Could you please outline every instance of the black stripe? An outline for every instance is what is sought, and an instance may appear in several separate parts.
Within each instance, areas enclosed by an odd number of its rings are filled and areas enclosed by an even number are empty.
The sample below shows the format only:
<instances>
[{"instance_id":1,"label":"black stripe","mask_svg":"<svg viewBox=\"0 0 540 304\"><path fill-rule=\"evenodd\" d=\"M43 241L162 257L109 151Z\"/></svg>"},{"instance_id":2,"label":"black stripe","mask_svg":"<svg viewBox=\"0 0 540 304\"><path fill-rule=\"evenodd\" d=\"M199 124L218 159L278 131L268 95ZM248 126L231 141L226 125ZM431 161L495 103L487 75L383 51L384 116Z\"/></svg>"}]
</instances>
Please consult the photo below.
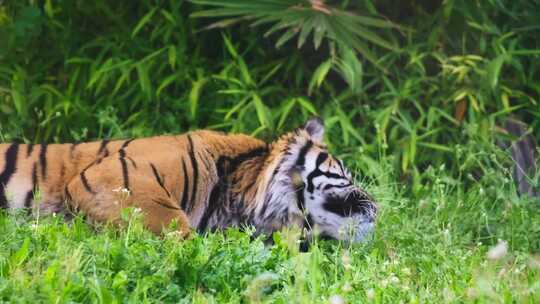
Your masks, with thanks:
<instances>
[{"instance_id":1,"label":"black stripe","mask_svg":"<svg viewBox=\"0 0 540 304\"><path fill-rule=\"evenodd\" d=\"M103 139L105 140L102 140L97 154L98 156L104 153L104 155L108 155L108 150L106 146L110 141L107 139Z\"/></svg>"},{"instance_id":2,"label":"black stripe","mask_svg":"<svg viewBox=\"0 0 540 304\"><path fill-rule=\"evenodd\" d=\"M128 139L130 140L126 140L122 145L120 148L121 149L123 149L127 147L134 139Z\"/></svg>"},{"instance_id":3,"label":"black stripe","mask_svg":"<svg viewBox=\"0 0 540 304\"><path fill-rule=\"evenodd\" d=\"M126 153L125 148L135 139L129 139L123 143L119 151L120 158L119 159L121 163L122 168L122 172L124 184L124 188L129 190L129 183L130 185L129 179L129 175L127 163L125 159L126 159Z\"/></svg>"},{"instance_id":4,"label":"black stripe","mask_svg":"<svg viewBox=\"0 0 540 304\"><path fill-rule=\"evenodd\" d=\"M345 171L343 165L341 161L337 159L334 159L334 162L335 160L338 164L340 168L342 174L345 175Z\"/></svg>"},{"instance_id":5,"label":"black stripe","mask_svg":"<svg viewBox=\"0 0 540 304\"><path fill-rule=\"evenodd\" d=\"M137 169L137 165L136 163L131 157L127 156L126 158L129 160L134 168Z\"/></svg>"},{"instance_id":6,"label":"black stripe","mask_svg":"<svg viewBox=\"0 0 540 304\"><path fill-rule=\"evenodd\" d=\"M124 188L129 190L129 174L126 160L125 159L125 152L122 148L121 150L119 150L120 157L119 159L121 163L122 171L123 178Z\"/></svg>"},{"instance_id":7,"label":"black stripe","mask_svg":"<svg viewBox=\"0 0 540 304\"><path fill-rule=\"evenodd\" d=\"M194 147L192 139L190 135L187 135L187 136L189 143L189 155L191 162L193 177L192 191L191 194L190 204L188 208L187 212L189 212L194 208L196 197L197 192L198 174L198 166L197 161L195 155Z\"/></svg>"},{"instance_id":8,"label":"black stripe","mask_svg":"<svg viewBox=\"0 0 540 304\"><path fill-rule=\"evenodd\" d=\"M265 217L264 216L265 214L269 204L268 201L270 200L265 200L262 207L261 208L260 213L259 211L259 216ZM267 195L272 196L272 194L270 193Z\"/></svg>"},{"instance_id":9,"label":"black stripe","mask_svg":"<svg viewBox=\"0 0 540 304\"><path fill-rule=\"evenodd\" d=\"M319 176L323 175L329 178L341 179L345 178L341 175L329 172L324 172L319 169L319 167L323 162L327 160L329 156L328 153L322 152L317 157L316 162L316 166L315 170L310 173L307 178L308 184L307 191L311 193L315 190L314 189L313 179ZM327 189L326 186L325 189Z\"/></svg>"},{"instance_id":10,"label":"black stripe","mask_svg":"<svg viewBox=\"0 0 540 304\"><path fill-rule=\"evenodd\" d=\"M46 156L47 152L47 144L43 143L39 146L41 147L39 155L39 161L41 169L41 174L43 178L43 180L46 180L47 178L47 160Z\"/></svg>"},{"instance_id":11,"label":"black stripe","mask_svg":"<svg viewBox=\"0 0 540 304\"><path fill-rule=\"evenodd\" d=\"M86 191L87 191L92 194L96 194L97 193L93 191L89 184L87 179L85 175L85 171L83 171L80 173L80 177L83 185Z\"/></svg>"},{"instance_id":12,"label":"black stripe","mask_svg":"<svg viewBox=\"0 0 540 304\"><path fill-rule=\"evenodd\" d=\"M350 182L343 184L339 185L331 184L324 185L326 186L322 189L324 190L327 190L333 188L346 188L352 186L352 183Z\"/></svg>"},{"instance_id":13,"label":"black stripe","mask_svg":"<svg viewBox=\"0 0 540 304\"><path fill-rule=\"evenodd\" d=\"M67 184L64 189L65 197L66 200L70 201L74 200L72 198L72 196L68 189L68 188Z\"/></svg>"},{"instance_id":14,"label":"black stripe","mask_svg":"<svg viewBox=\"0 0 540 304\"><path fill-rule=\"evenodd\" d=\"M200 233L204 231L208 228L208 223L211 217L214 213L217 208L220 204L220 194L224 196L227 194L222 190L226 189L225 182L225 178L227 174L225 164L231 158L224 156L220 156L216 163L216 169L218 177L219 178L217 182L213 187L211 191L209 199L207 203L206 209L198 224L197 229Z\"/></svg>"},{"instance_id":15,"label":"black stripe","mask_svg":"<svg viewBox=\"0 0 540 304\"><path fill-rule=\"evenodd\" d=\"M305 159L306 155L309 150L313 145L313 142L310 140L301 148L297 158L296 165L299 166L303 166L305 163Z\"/></svg>"},{"instance_id":16,"label":"black stripe","mask_svg":"<svg viewBox=\"0 0 540 304\"><path fill-rule=\"evenodd\" d=\"M33 151L34 145L35 144L28 144L27 147L27 155L25 156L29 157Z\"/></svg>"},{"instance_id":17,"label":"black stripe","mask_svg":"<svg viewBox=\"0 0 540 304\"><path fill-rule=\"evenodd\" d=\"M327 158L328 160L328 153L322 152L317 156L316 163L316 167L318 168Z\"/></svg>"},{"instance_id":18,"label":"black stripe","mask_svg":"<svg viewBox=\"0 0 540 304\"><path fill-rule=\"evenodd\" d=\"M60 170L60 178L61 182L63 182L65 175L66 168L64 163L62 162Z\"/></svg>"},{"instance_id":19,"label":"black stripe","mask_svg":"<svg viewBox=\"0 0 540 304\"><path fill-rule=\"evenodd\" d=\"M0 175L0 208L8 208L7 199L5 193L5 188L9 182L11 177L16 170L16 166L19 144L17 143L13 143L7 148L5 155L5 166L3 171Z\"/></svg>"},{"instance_id":20,"label":"black stripe","mask_svg":"<svg viewBox=\"0 0 540 304\"><path fill-rule=\"evenodd\" d=\"M240 154L233 158L226 156L220 156L216 163L216 169L218 177L218 181L212 190L210 195L206 209L198 225L197 230L200 232L204 231L208 228L209 221L219 207L221 207L226 203L225 199L227 196L228 187L229 187L227 179L230 175L235 172L242 163L253 158L263 156L268 153L268 146L265 146L251 150L247 152Z\"/></svg>"},{"instance_id":21,"label":"black stripe","mask_svg":"<svg viewBox=\"0 0 540 304\"><path fill-rule=\"evenodd\" d=\"M81 143L73 143L72 145L71 143L70 152L70 158L74 158L75 155L74 155L76 147Z\"/></svg>"},{"instance_id":22,"label":"black stripe","mask_svg":"<svg viewBox=\"0 0 540 304\"><path fill-rule=\"evenodd\" d=\"M33 194L36 189L37 185L37 168L36 163L34 163L32 169L32 188L27 192L24 205L26 208L30 208L31 207L31 203L33 198Z\"/></svg>"},{"instance_id":23,"label":"black stripe","mask_svg":"<svg viewBox=\"0 0 540 304\"><path fill-rule=\"evenodd\" d=\"M186 211L188 199L188 184L189 186L188 174L186 166L184 159L182 159L182 167L184 175L184 183L182 191L183 191L182 196L181 204L180 205L182 209L182 210Z\"/></svg>"},{"instance_id":24,"label":"black stripe","mask_svg":"<svg viewBox=\"0 0 540 304\"><path fill-rule=\"evenodd\" d=\"M312 193L314 189L314 185L313 182L314 178L321 176L325 176L329 178L340 179L346 179L345 177L335 173L321 171L319 168L317 168L309 174L307 178L308 184L307 190Z\"/></svg>"},{"instance_id":25,"label":"black stripe","mask_svg":"<svg viewBox=\"0 0 540 304\"><path fill-rule=\"evenodd\" d=\"M303 167L305 163L305 158L309 150L313 145L313 143L310 139L300 150L296 160L295 165L297 167ZM297 205L299 209L304 213L305 207L304 187L301 187L295 191L297 199Z\"/></svg>"},{"instance_id":26,"label":"black stripe","mask_svg":"<svg viewBox=\"0 0 540 304\"><path fill-rule=\"evenodd\" d=\"M164 181L160 176L160 175L157 169L154 164L150 163L150 166L154 175L154 176L156 179L156 180L161 187L167 194L170 198L170 194L169 191L165 188Z\"/></svg>"},{"instance_id":27,"label":"black stripe","mask_svg":"<svg viewBox=\"0 0 540 304\"><path fill-rule=\"evenodd\" d=\"M226 184L218 182L213 188L210 195L207 207L198 225L197 230L201 232L205 231L208 227L208 223L211 217L214 213L220 204L220 194L224 192L223 190L226 190Z\"/></svg>"},{"instance_id":28,"label":"black stripe","mask_svg":"<svg viewBox=\"0 0 540 304\"><path fill-rule=\"evenodd\" d=\"M223 161L227 161L228 163L227 169L226 172L222 172L222 177L226 174L231 173L237 170L238 167L244 162L253 158L258 157L265 155L268 151L268 147L264 146L266 147L260 147L238 155L233 158L222 156L220 158L221 160L223 157ZM219 171L219 166L218 169ZM224 169L226 168L221 168Z\"/></svg>"},{"instance_id":29,"label":"black stripe","mask_svg":"<svg viewBox=\"0 0 540 304\"><path fill-rule=\"evenodd\" d=\"M279 163L275 168L273 171L271 178L268 180L272 181L276 178L275 177L279 171L280 169L281 163Z\"/></svg>"}]
</instances>

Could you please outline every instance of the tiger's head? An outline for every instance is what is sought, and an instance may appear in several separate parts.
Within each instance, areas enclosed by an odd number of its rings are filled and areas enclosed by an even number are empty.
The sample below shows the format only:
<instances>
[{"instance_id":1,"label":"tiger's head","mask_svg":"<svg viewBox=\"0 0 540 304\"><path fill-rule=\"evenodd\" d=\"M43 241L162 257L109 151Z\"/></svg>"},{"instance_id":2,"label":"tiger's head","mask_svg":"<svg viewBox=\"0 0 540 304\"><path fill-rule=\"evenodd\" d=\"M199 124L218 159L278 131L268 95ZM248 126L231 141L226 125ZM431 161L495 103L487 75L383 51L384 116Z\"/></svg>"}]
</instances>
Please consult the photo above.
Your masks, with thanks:
<instances>
[{"instance_id":1,"label":"tiger's head","mask_svg":"<svg viewBox=\"0 0 540 304\"><path fill-rule=\"evenodd\" d=\"M288 214L288 224L294 222L307 228L309 238L317 235L321 237L353 242L360 242L373 230L377 211L377 206L373 198L354 181L348 169L344 166L342 161L329 154L326 146L323 142L324 128L323 122L318 118L312 118L301 127L280 137L277 141L272 144L272 150L280 155L273 160L274 165L270 166L272 179L267 190L266 201L272 200L283 202L277 205ZM275 213L280 211L273 210L269 212Z\"/></svg>"}]
</instances>

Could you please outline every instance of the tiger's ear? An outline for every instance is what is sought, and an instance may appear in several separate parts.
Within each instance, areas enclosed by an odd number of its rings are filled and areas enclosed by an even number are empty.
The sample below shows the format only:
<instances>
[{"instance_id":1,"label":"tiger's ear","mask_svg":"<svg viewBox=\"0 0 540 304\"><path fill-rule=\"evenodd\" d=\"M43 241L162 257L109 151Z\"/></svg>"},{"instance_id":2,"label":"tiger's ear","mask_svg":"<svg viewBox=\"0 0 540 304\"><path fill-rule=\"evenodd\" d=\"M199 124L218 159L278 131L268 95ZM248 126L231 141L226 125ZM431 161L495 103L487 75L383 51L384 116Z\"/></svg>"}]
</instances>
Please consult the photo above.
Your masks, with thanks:
<instances>
[{"instance_id":1,"label":"tiger's ear","mask_svg":"<svg viewBox=\"0 0 540 304\"><path fill-rule=\"evenodd\" d=\"M311 118L305 123L303 127L314 141L321 142L323 141L324 133L324 124L321 118L317 117L312 117L314 118Z\"/></svg>"}]
</instances>

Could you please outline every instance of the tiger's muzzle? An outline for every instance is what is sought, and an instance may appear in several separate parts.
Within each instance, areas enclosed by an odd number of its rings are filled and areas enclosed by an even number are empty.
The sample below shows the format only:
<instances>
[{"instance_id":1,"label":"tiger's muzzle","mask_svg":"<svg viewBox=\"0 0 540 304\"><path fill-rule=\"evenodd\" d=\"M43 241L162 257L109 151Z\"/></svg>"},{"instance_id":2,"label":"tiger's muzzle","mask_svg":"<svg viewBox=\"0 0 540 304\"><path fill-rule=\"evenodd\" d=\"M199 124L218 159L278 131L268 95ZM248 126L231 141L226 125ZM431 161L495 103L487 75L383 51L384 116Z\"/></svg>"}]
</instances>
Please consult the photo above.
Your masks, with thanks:
<instances>
[{"instance_id":1,"label":"tiger's muzzle","mask_svg":"<svg viewBox=\"0 0 540 304\"><path fill-rule=\"evenodd\" d=\"M378 209L377 204L373 198L362 189L354 188L339 196L335 195L327 197L323 207L325 210L341 217L337 235L334 235L335 238L349 242L360 242L364 240L374 228Z\"/></svg>"}]
</instances>

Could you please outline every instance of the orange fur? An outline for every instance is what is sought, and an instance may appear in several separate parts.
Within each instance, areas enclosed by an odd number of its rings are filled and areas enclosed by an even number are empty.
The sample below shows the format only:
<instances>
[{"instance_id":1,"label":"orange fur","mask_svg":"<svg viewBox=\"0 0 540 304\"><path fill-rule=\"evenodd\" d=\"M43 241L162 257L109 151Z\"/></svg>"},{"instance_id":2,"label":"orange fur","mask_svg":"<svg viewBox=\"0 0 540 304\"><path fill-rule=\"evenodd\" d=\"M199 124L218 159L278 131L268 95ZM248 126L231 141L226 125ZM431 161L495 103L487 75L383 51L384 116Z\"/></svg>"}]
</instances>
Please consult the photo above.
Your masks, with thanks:
<instances>
[{"instance_id":1,"label":"orange fur","mask_svg":"<svg viewBox=\"0 0 540 304\"><path fill-rule=\"evenodd\" d=\"M103 141L77 144L19 145L16 157L16 169L4 186L7 199L15 197L14 207L22 207L27 195L38 188L41 195L41 202L36 202L32 199L27 207L35 207L56 212L63 210L66 202L73 208L82 212L97 222L119 222L121 209L129 206L140 208L145 215L145 223L151 231L158 233L173 220L177 220L181 233L188 233L190 227L199 222L207 207L210 191L218 181L215 163L219 157L227 157L233 159L239 155L255 149L266 149L266 143L245 135L230 135L209 131L198 131L178 136L161 136L130 140ZM12 144L0 144L0 155L5 155ZM189 218L179 205L183 202L189 212ZM0 168L5 168L7 156L0 160ZM245 181L256 178L250 175ZM37 177L33 186L32 176ZM17 193L10 193L13 188Z\"/></svg>"}]
</instances>

